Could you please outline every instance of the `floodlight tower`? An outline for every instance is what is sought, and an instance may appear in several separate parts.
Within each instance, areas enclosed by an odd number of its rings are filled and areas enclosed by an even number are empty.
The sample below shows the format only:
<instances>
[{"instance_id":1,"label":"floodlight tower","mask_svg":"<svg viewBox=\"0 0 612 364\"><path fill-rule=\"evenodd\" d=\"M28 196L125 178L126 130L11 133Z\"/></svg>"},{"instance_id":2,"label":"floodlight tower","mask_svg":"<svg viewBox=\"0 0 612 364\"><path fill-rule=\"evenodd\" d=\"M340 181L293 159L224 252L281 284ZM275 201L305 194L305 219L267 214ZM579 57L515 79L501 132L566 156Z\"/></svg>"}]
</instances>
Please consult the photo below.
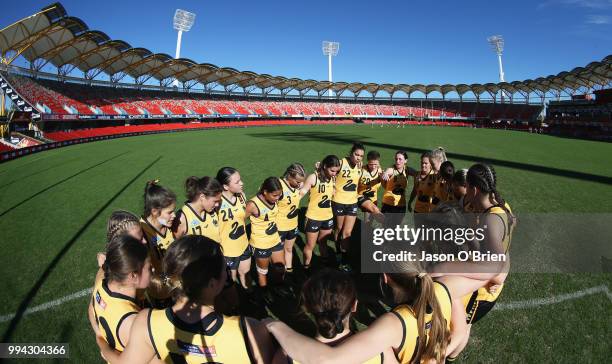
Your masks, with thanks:
<instances>
[{"instance_id":1,"label":"floodlight tower","mask_svg":"<svg viewBox=\"0 0 612 364\"><path fill-rule=\"evenodd\" d=\"M328 79L331 84L332 81L332 57L337 56L339 49L339 42L323 41L322 46L323 54L328 56ZM328 96L330 97L334 96L331 87L328 92Z\"/></svg>"},{"instance_id":2,"label":"floodlight tower","mask_svg":"<svg viewBox=\"0 0 612 364\"><path fill-rule=\"evenodd\" d=\"M178 31L175 59L180 58L180 52L182 36L182 33L190 30L193 25L195 20L196 14L180 9L176 9L173 20L174 29ZM173 84L178 87L178 80L175 79Z\"/></svg>"},{"instance_id":3,"label":"floodlight tower","mask_svg":"<svg viewBox=\"0 0 612 364\"><path fill-rule=\"evenodd\" d=\"M505 82L502 61L502 56L504 45L504 38L500 35L494 35L487 38L488 43L491 45L498 57L499 67L499 76L500 82Z\"/></svg>"}]
</instances>

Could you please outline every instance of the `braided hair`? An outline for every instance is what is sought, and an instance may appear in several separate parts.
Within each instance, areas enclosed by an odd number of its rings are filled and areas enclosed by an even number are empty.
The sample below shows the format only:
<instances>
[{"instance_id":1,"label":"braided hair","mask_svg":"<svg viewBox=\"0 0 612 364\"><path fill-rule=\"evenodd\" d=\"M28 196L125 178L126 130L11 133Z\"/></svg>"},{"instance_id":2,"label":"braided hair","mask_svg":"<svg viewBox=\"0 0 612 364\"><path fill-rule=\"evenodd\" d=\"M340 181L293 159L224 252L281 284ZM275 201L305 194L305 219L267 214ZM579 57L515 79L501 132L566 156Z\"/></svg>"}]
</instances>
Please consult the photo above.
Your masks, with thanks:
<instances>
[{"instance_id":1,"label":"braided hair","mask_svg":"<svg viewBox=\"0 0 612 364\"><path fill-rule=\"evenodd\" d=\"M295 177L300 176L305 178L306 174L304 167L301 163L295 162L288 166L282 177L286 179L286 178L291 177Z\"/></svg>"},{"instance_id":2,"label":"braided hair","mask_svg":"<svg viewBox=\"0 0 612 364\"><path fill-rule=\"evenodd\" d=\"M109 242L115 237L122 234L126 233L134 227L139 226L139 218L135 215L127 211L121 210L117 210L112 213L108 221L107 226L107 242Z\"/></svg>"},{"instance_id":3,"label":"braided hair","mask_svg":"<svg viewBox=\"0 0 612 364\"><path fill-rule=\"evenodd\" d=\"M505 200L503 199L496 186L496 173L494 168L487 164L479 163L471 166L467 173L467 181L469 185L474 186L481 190L481 191L490 195L491 204L501 207L510 217L512 215L506 206Z\"/></svg>"}]
</instances>

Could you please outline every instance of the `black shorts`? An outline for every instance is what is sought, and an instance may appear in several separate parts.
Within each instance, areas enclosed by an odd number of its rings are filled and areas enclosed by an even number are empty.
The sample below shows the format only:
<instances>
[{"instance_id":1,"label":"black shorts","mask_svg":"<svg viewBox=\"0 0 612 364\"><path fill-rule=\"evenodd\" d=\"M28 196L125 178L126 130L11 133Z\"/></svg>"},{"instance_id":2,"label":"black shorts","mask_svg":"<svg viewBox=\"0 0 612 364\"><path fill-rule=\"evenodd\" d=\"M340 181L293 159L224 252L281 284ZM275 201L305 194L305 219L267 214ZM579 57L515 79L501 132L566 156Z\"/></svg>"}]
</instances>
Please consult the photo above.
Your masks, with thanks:
<instances>
[{"instance_id":1,"label":"black shorts","mask_svg":"<svg viewBox=\"0 0 612 364\"><path fill-rule=\"evenodd\" d=\"M466 322L469 324L473 324L477 322L485 316L488 312L492 310L496 303L496 301L490 302L491 301L478 300L476 299L479 292L475 291L472 295L467 305L466 310Z\"/></svg>"},{"instance_id":2,"label":"black shorts","mask_svg":"<svg viewBox=\"0 0 612 364\"><path fill-rule=\"evenodd\" d=\"M291 240L296 238L298 233L298 228L293 229L288 231L279 231L278 234L279 232L281 242L283 242L287 240Z\"/></svg>"},{"instance_id":3,"label":"black shorts","mask_svg":"<svg viewBox=\"0 0 612 364\"><path fill-rule=\"evenodd\" d=\"M346 204L338 203L333 201L331 202L332 210L335 216L356 216L357 214L357 203L350 204Z\"/></svg>"},{"instance_id":4,"label":"black shorts","mask_svg":"<svg viewBox=\"0 0 612 364\"><path fill-rule=\"evenodd\" d=\"M358 197L357 206L360 208L362 208L362 206L366 201L370 201L375 205L377 205L377 201L373 200L370 198L362 196L360 196Z\"/></svg>"},{"instance_id":5,"label":"black shorts","mask_svg":"<svg viewBox=\"0 0 612 364\"><path fill-rule=\"evenodd\" d=\"M382 213L400 213L404 214L406 211L406 206L396 206L388 205L383 203L381 210Z\"/></svg>"},{"instance_id":6,"label":"black shorts","mask_svg":"<svg viewBox=\"0 0 612 364\"><path fill-rule=\"evenodd\" d=\"M319 231L320 230L330 230L332 229L334 225L333 218L328 220L322 221L310 219L308 217L305 228L305 232L310 233L315 233Z\"/></svg>"},{"instance_id":7,"label":"black shorts","mask_svg":"<svg viewBox=\"0 0 612 364\"><path fill-rule=\"evenodd\" d=\"M241 261L248 260L252 255L252 247L249 245L241 255L237 257L225 257L227 267L231 270L237 270L239 265Z\"/></svg>"},{"instance_id":8,"label":"black shorts","mask_svg":"<svg viewBox=\"0 0 612 364\"><path fill-rule=\"evenodd\" d=\"M284 244L282 241L270 248L266 249L253 248L253 256L256 258L269 258L272 254L273 252L282 251L284 248Z\"/></svg>"}]
</instances>

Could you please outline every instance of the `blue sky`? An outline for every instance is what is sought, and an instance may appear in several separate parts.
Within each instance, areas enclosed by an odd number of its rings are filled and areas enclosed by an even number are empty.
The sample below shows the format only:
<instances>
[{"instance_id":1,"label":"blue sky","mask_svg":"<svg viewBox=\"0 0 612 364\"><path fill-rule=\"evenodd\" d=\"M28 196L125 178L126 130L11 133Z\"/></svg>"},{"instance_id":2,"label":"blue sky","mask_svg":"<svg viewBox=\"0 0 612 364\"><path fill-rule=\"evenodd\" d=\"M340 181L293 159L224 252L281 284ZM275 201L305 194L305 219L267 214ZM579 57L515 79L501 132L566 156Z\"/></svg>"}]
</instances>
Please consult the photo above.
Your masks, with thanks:
<instances>
[{"instance_id":1,"label":"blue sky","mask_svg":"<svg viewBox=\"0 0 612 364\"><path fill-rule=\"evenodd\" d=\"M507 82L554 74L601 59L612 52L612 0L484 1L454 1L420 2L395 0L389 1L278 1L210 1L206 0L150 1L84 1L64 0L63 4L69 15L79 17L92 29L103 31L112 38L124 40L133 46L174 55L176 34L172 27L172 18L176 7L197 13L195 24L189 33L184 34L181 56L201 63L206 62L237 69L305 79L327 80L327 61L321 51L321 40L333 40L341 43L339 55L334 59L334 80L352 82L403 83L476 83L496 82L498 78L496 57L485 40L488 35L502 34L505 39L504 65ZM0 7L0 28L32 14L52 1L33 1L11 2Z\"/></svg>"}]
</instances>

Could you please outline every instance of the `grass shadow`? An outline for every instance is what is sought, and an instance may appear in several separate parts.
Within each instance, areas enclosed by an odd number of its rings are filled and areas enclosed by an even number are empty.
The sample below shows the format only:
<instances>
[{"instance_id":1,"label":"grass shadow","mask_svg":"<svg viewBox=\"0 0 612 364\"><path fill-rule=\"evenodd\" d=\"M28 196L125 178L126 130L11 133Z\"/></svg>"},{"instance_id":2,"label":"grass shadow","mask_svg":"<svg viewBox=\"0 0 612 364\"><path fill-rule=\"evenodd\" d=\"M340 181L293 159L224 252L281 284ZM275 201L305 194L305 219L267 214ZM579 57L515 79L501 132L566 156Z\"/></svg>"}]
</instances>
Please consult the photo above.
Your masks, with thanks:
<instances>
[{"instance_id":1,"label":"grass shadow","mask_svg":"<svg viewBox=\"0 0 612 364\"><path fill-rule=\"evenodd\" d=\"M73 178L99 166L109 162L119 157L130 152L123 152L112 157L95 164L82 170L63 179L37 192L0 213L0 218L21 205L29 201L53 188L59 185L72 179Z\"/></svg>"},{"instance_id":2,"label":"grass shadow","mask_svg":"<svg viewBox=\"0 0 612 364\"><path fill-rule=\"evenodd\" d=\"M598 183L612 185L612 177L545 166L527 163L491 158L485 158L478 156L460 153L447 152L446 154L449 159L457 159L475 162L486 162L496 166L502 166L508 168L540 173ZM399 150L405 150L413 153L420 154L431 150L420 148L416 148L403 145L391 144L363 141L363 139L369 139L362 136L356 136L337 133L305 132L279 132L275 133L252 133L247 135L254 137L279 140L306 141L313 141L331 143L349 146L356 140L362 140L367 146Z\"/></svg>"},{"instance_id":3,"label":"grass shadow","mask_svg":"<svg viewBox=\"0 0 612 364\"><path fill-rule=\"evenodd\" d=\"M107 208L131 185L163 157L159 156L139 172L89 218L85 224L81 227L56 255L32 287L26 296L21 302L15 315L3 335L2 342L9 342L17 326L21 320L26 310L40 289L57 265L78 239L99 216ZM113 159L121 155L121 154L111 158ZM98 164L106 163L108 160Z\"/></svg>"}]
</instances>

